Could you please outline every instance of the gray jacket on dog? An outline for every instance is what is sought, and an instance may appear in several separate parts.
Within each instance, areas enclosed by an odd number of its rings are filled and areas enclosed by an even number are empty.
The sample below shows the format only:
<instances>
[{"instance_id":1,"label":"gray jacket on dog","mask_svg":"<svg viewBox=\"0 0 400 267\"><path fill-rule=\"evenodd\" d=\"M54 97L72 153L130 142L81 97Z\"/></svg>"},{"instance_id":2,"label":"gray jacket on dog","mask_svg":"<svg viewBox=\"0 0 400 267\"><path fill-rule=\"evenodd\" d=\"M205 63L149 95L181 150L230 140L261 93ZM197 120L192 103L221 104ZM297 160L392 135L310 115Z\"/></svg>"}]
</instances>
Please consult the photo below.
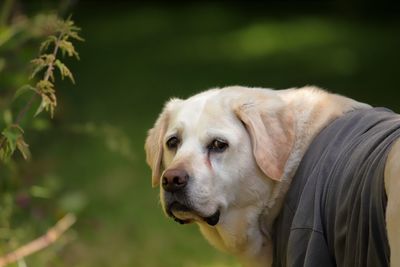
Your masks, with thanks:
<instances>
[{"instance_id":1,"label":"gray jacket on dog","mask_svg":"<svg viewBox=\"0 0 400 267\"><path fill-rule=\"evenodd\" d=\"M274 259L273 266L308 267L327 267L331 266L366 267L389 266L390 254L385 224L385 212L387 199L384 186L384 169L387 156L394 141L400 137L400 116L384 108L372 108L370 109L352 111L337 119L321 131L311 144L300 164L285 200L284 206L274 225Z\"/></svg>"}]
</instances>

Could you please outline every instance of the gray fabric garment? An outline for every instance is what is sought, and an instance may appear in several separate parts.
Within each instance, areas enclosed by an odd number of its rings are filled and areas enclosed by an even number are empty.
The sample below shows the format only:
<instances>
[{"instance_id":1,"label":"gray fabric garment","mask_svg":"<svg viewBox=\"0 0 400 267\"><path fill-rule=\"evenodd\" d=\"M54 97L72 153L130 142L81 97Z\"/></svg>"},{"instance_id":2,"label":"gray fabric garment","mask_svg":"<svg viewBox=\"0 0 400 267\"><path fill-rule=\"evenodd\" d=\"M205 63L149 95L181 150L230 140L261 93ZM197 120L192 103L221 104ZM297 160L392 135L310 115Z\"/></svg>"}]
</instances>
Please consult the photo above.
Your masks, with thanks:
<instances>
[{"instance_id":1,"label":"gray fabric garment","mask_svg":"<svg viewBox=\"0 0 400 267\"><path fill-rule=\"evenodd\" d=\"M274 259L273 266L307 267L354 266L389 266L390 254L385 224L386 196L383 177L386 158L391 146L396 139L400 137L400 116L384 108L373 108L365 110L358 110L350 112L335 120L319 133L310 146L300 164L285 200L284 206L275 223L273 232L274 250Z\"/></svg>"}]
</instances>

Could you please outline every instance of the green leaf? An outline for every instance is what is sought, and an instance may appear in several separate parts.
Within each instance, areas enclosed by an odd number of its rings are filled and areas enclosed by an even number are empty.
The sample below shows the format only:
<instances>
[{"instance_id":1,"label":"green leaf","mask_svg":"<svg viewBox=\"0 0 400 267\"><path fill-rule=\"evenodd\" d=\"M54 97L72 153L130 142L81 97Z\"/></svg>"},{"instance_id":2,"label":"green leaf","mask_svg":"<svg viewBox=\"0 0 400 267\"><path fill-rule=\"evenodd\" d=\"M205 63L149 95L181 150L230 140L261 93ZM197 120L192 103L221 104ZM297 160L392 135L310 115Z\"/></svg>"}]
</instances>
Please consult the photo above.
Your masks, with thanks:
<instances>
[{"instance_id":1,"label":"green leaf","mask_svg":"<svg viewBox=\"0 0 400 267\"><path fill-rule=\"evenodd\" d=\"M2 146L4 147L0 148L0 160L4 162L8 162L8 161L10 158L12 153L9 152L7 147L6 146Z\"/></svg>"},{"instance_id":2,"label":"green leaf","mask_svg":"<svg viewBox=\"0 0 400 267\"><path fill-rule=\"evenodd\" d=\"M25 142L22 135L20 135L18 139L16 141L16 145L18 149L22 155L25 160L29 160L31 158L31 154L29 149L29 145Z\"/></svg>"},{"instance_id":3,"label":"green leaf","mask_svg":"<svg viewBox=\"0 0 400 267\"><path fill-rule=\"evenodd\" d=\"M34 77L42 70L46 67L53 63L55 60L55 56L52 54L45 54L35 59L31 60L31 64L35 65L32 73L30 77L31 79Z\"/></svg>"},{"instance_id":4,"label":"green leaf","mask_svg":"<svg viewBox=\"0 0 400 267\"><path fill-rule=\"evenodd\" d=\"M46 103L43 101L43 97L42 100L39 106L34 115L34 117L35 117L41 113L46 107Z\"/></svg>"},{"instance_id":5,"label":"green leaf","mask_svg":"<svg viewBox=\"0 0 400 267\"><path fill-rule=\"evenodd\" d=\"M17 139L21 136L23 132L21 128L18 126L19 127L13 126L9 126L3 130L1 134L5 139L2 149L1 157L3 161L11 157L15 150L17 146Z\"/></svg>"},{"instance_id":6,"label":"green leaf","mask_svg":"<svg viewBox=\"0 0 400 267\"><path fill-rule=\"evenodd\" d=\"M81 31L81 28L77 27L74 22L74 21L71 20L71 17L68 17L64 22L63 20L61 27L66 37L70 37L79 41L84 41L84 39L78 35L78 32Z\"/></svg>"},{"instance_id":7,"label":"green leaf","mask_svg":"<svg viewBox=\"0 0 400 267\"><path fill-rule=\"evenodd\" d=\"M53 63L55 59L55 56L51 54L46 54L42 55L38 58L31 60L31 64L35 65L32 73L30 77L31 79L34 77L42 70L46 67Z\"/></svg>"},{"instance_id":8,"label":"green leaf","mask_svg":"<svg viewBox=\"0 0 400 267\"><path fill-rule=\"evenodd\" d=\"M41 94L42 98L41 104L40 105L34 115L35 117L39 114L44 110L50 112L50 115L52 119L54 115L54 111L57 104L55 99L53 99L47 95L45 94ZM55 95L54 96L55 98Z\"/></svg>"},{"instance_id":9,"label":"green leaf","mask_svg":"<svg viewBox=\"0 0 400 267\"><path fill-rule=\"evenodd\" d=\"M47 50L51 44L55 44L57 41L57 37L53 35L50 35L43 43L42 41L39 51L42 52Z\"/></svg>"},{"instance_id":10,"label":"green leaf","mask_svg":"<svg viewBox=\"0 0 400 267\"><path fill-rule=\"evenodd\" d=\"M56 67L59 69L62 79L64 79L64 77L68 77L71 81L74 85L75 83L75 81L73 76L71 72L67 67L66 65L61 62L61 61L57 59L55 62Z\"/></svg>"},{"instance_id":11,"label":"green leaf","mask_svg":"<svg viewBox=\"0 0 400 267\"><path fill-rule=\"evenodd\" d=\"M86 41L80 36L79 36L77 32L71 32L69 33L69 37L70 37L79 41Z\"/></svg>"},{"instance_id":12,"label":"green leaf","mask_svg":"<svg viewBox=\"0 0 400 267\"><path fill-rule=\"evenodd\" d=\"M9 147L7 143L5 145L4 144L0 150L0 159L5 162L9 162L8 161L11 157L14 151Z\"/></svg>"},{"instance_id":13,"label":"green leaf","mask_svg":"<svg viewBox=\"0 0 400 267\"><path fill-rule=\"evenodd\" d=\"M16 142L17 138L21 135L20 133L15 131L13 128L9 127L7 127L7 128L3 130L2 134L6 139L6 143L9 144L10 148L13 150L15 150L16 146Z\"/></svg>"},{"instance_id":14,"label":"green leaf","mask_svg":"<svg viewBox=\"0 0 400 267\"><path fill-rule=\"evenodd\" d=\"M57 101L54 88L54 84L47 80L40 80L36 85L36 87L38 91L42 98L42 99L41 103L36 112L34 116L36 116L44 110L49 111L51 115L52 118L54 114L54 110L57 105Z\"/></svg>"},{"instance_id":15,"label":"green leaf","mask_svg":"<svg viewBox=\"0 0 400 267\"><path fill-rule=\"evenodd\" d=\"M63 40L59 40L58 43L59 47L63 53L67 53L69 57L75 56L78 60L79 58L79 56L74 47L72 43L72 42L65 40L67 39L61 39Z\"/></svg>"},{"instance_id":16,"label":"green leaf","mask_svg":"<svg viewBox=\"0 0 400 267\"><path fill-rule=\"evenodd\" d=\"M36 85L36 89L38 90L40 94L45 93L55 92L54 91L54 84L51 82L47 80L40 80Z\"/></svg>"},{"instance_id":17,"label":"green leaf","mask_svg":"<svg viewBox=\"0 0 400 267\"><path fill-rule=\"evenodd\" d=\"M45 68L45 65L36 65L38 66L34 67L34 69L30 77L30 79L33 79L39 72Z\"/></svg>"},{"instance_id":18,"label":"green leaf","mask_svg":"<svg viewBox=\"0 0 400 267\"><path fill-rule=\"evenodd\" d=\"M50 111L50 115L52 119L53 118L55 106L47 95L43 94L42 95L42 99L41 103L38 108L34 115L34 117L35 117L40 114L43 110Z\"/></svg>"},{"instance_id":19,"label":"green leaf","mask_svg":"<svg viewBox=\"0 0 400 267\"><path fill-rule=\"evenodd\" d=\"M36 88L28 84L26 84L24 85L17 90L14 95L13 100L16 100L17 98L25 93L32 91L36 92L37 94L37 92Z\"/></svg>"}]
</instances>

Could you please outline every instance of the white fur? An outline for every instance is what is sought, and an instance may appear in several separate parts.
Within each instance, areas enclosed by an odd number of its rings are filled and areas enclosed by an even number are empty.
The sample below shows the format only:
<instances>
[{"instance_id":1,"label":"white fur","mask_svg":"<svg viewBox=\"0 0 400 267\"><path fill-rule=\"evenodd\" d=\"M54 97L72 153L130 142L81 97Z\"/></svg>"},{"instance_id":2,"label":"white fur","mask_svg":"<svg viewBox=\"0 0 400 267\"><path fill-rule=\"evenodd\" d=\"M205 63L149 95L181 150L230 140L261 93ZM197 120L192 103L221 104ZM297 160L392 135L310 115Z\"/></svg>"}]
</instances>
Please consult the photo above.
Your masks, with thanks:
<instances>
[{"instance_id":1,"label":"white fur","mask_svg":"<svg viewBox=\"0 0 400 267\"><path fill-rule=\"evenodd\" d=\"M285 194L302 157L314 136L326 125L335 118L352 109L368 108L369 106L338 95L331 94L314 87L276 91L271 89L249 88L236 86L210 90L194 96L184 101L175 99L168 103L164 111L168 113L168 121L163 139L162 158L164 171L182 165L191 176L187 187L190 201L196 213L178 213L174 215L183 219L193 219L199 226L202 233L211 244L219 249L237 256L245 266L268 266L272 261L272 245L268 235L271 226L280 209ZM280 183L268 178L259 167L253 156L253 150L248 131L234 113L235 104L246 102L250 103L258 98L267 98L269 105L261 108L273 110L283 103L293 114L295 140L284 169ZM216 137L229 141L229 147L224 153L207 153L206 146ZM181 144L177 151L169 151L164 144L171 135L180 135ZM222 212L217 226L210 226L199 218L212 215L218 208ZM152 144L150 135L146 145L147 151ZM161 187L161 200L164 210L165 206L163 200L164 193ZM155 164L149 163L153 168Z\"/></svg>"}]
</instances>

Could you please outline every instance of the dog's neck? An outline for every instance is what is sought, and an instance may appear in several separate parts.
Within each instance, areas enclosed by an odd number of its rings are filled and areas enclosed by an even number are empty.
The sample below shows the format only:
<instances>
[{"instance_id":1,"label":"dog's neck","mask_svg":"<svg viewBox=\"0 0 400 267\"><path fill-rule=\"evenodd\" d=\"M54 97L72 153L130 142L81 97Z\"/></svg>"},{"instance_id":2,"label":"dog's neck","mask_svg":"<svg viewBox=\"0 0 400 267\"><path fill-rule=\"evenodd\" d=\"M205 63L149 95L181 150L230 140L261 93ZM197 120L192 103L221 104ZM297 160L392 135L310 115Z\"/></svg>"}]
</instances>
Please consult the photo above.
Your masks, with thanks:
<instances>
[{"instance_id":1,"label":"dog's neck","mask_svg":"<svg viewBox=\"0 0 400 267\"><path fill-rule=\"evenodd\" d=\"M205 223L199 223L200 229L203 235L212 245L220 250L237 257L244 266L255 267L268 266L272 264L272 244L264 235L261 231L258 220L259 215L263 208L261 205L259 206L249 206L245 208L232 210L229 213L229 217L225 217L223 221L219 222L214 228Z\"/></svg>"},{"instance_id":2,"label":"dog's neck","mask_svg":"<svg viewBox=\"0 0 400 267\"><path fill-rule=\"evenodd\" d=\"M286 103L288 108L292 109L295 123L294 127L295 129L296 140L286 164L284 174L280 182L276 182L269 197L264 203L259 203L240 209L229 212L230 218L226 218L216 226L212 227L204 223L199 223L200 229L203 234L210 243L221 250L225 251L238 257L245 266L270 266L272 262L273 245L269 233L271 232L273 224L281 209L287 191L303 156L314 137L327 125L332 121L343 114L352 110L371 107L370 106L339 95L331 94L324 91L315 89L310 87L299 89L292 89L277 91L279 95ZM260 177L260 179L265 179L265 177Z\"/></svg>"},{"instance_id":3,"label":"dog's neck","mask_svg":"<svg viewBox=\"0 0 400 267\"><path fill-rule=\"evenodd\" d=\"M293 110L295 134L295 142L285 166L283 177L281 179L274 188L267 205L267 213L270 221L274 219L279 212L284 198L302 158L310 144L317 134L325 127L335 119L352 110L370 108L367 104L361 103L349 98L334 94L312 87L306 87L299 89L290 89L277 91L280 96L286 103L287 108Z\"/></svg>"}]
</instances>

